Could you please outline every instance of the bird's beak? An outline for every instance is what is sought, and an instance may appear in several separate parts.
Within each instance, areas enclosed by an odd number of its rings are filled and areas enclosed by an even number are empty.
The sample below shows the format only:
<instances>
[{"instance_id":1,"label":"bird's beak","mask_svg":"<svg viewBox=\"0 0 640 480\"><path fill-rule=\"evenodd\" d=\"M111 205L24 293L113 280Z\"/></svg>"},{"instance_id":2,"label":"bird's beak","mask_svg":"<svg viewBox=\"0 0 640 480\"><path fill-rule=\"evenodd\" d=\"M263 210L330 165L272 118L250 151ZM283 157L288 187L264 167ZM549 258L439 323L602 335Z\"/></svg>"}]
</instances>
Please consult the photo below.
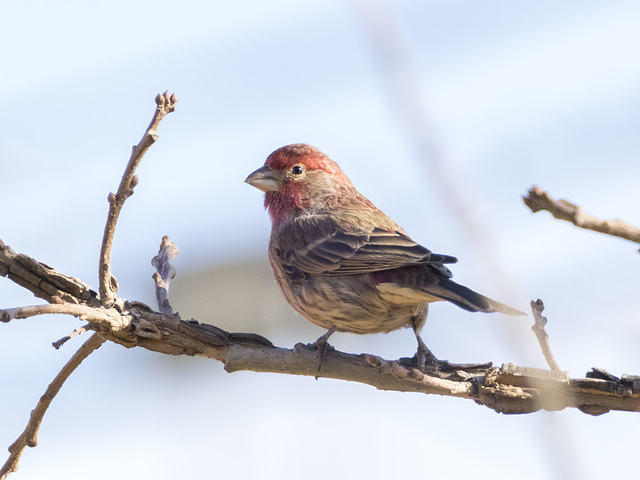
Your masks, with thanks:
<instances>
[{"instance_id":1,"label":"bird's beak","mask_svg":"<svg viewBox=\"0 0 640 480\"><path fill-rule=\"evenodd\" d=\"M275 170L268 166L264 166L251 173L245 180L245 182L254 187L265 192L271 192L279 190L282 182L281 171Z\"/></svg>"}]
</instances>

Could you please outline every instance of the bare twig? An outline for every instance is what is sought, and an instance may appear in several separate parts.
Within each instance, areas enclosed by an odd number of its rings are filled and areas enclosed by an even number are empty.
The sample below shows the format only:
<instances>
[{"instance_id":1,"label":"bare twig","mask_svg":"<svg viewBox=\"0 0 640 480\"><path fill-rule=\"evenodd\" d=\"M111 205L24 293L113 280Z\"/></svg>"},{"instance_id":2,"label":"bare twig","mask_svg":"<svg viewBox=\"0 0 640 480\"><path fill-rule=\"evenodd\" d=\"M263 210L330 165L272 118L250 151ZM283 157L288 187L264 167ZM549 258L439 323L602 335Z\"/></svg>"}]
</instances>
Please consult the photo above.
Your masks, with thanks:
<instances>
[{"instance_id":1,"label":"bare twig","mask_svg":"<svg viewBox=\"0 0 640 480\"><path fill-rule=\"evenodd\" d=\"M40 399L31 414L30 418L24 431L18 438L9 448L10 456L0 470L0 480L6 479L9 474L17 470L20 458L26 447L33 447L37 446L37 435L44 416L50 404L55 397L66 380L70 375L82 362L89 355L103 344L105 340L100 334L96 333L89 338L78 350L71 358L54 379Z\"/></svg>"},{"instance_id":2,"label":"bare twig","mask_svg":"<svg viewBox=\"0 0 640 480\"><path fill-rule=\"evenodd\" d=\"M541 315L545 308L542 300L538 299L538 300L530 302L535 324L530 327L535 334L542 350L542 352L551 370L559 372L561 370L554 357L551 351L549 340L549 336L545 329L547 322L547 318Z\"/></svg>"},{"instance_id":3,"label":"bare twig","mask_svg":"<svg viewBox=\"0 0 640 480\"><path fill-rule=\"evenodd\" d=\"M65 343L74 337L83 333L89 330L93 330L92 325L89 323L81 327L76 328L69 334L54 342L52 342L52 346L57 350Z\"/></svg>"},{"instance_id":4,"label":"bare twig","mask_svg":"<svg viewBox=\"0 0 640 480\"><path fill-rule=\"evenodd\" d=\"M177 99L177 95L166 92L157 96L155 100L157 105L153 118L141 140L137 145L133 147L131 156L122 178L120 185L116 194L111 193L108 195L109 209L107 221L105 227L100 256L99 273L99 285L100 297L102 304L108 307L113 306L118 288L117 282L111 272L111 260L113 240L117 221L123 205L127 198L133 194L133 190L138 181L135 171L147 150L158 140L157 128L164 117L175 110Z\"/></svg>"},{"instance_id":5,"label":"bare twig","mask_svg":"<svg viewBox=\"0 0 640 480\"><path fill-rule=\"evenodd\" d=\"M31 306L18 307L7 309L0 309L0 321L6 323L14 319L22 319L34 316L48 314L63 314L72 315L108 330L118 331L130 328L131 322L131 317L126 314L122 314L117 310L112 308L94 307L70 303L63 303L61 304L50 304Z\"/></svg>"},{"instance_id":6,"label":"bare twig","mask_svg":"<svg viewBox=\"0 0 640 480\"><path fill-rule=\"evenodd\" d=\"M618 219L608 220L603 220L589 214L583 212L582 208L566 200L556 200L541 188L537 186L532 186L523 198L524 202L534 213L543 210L550 212L554 218L570 222L578 227L622 238L636 243L640 243L640 228Z\"/></svg>"},{"instance_id":7,"label":"bare twig","mask_svg":"<svg viewBox=\"0 0 640 480\"><path fill-rule=\"evenodd\" d=\"M173 314L173 310L169 302L168 294L171 280L176 276L176 269L171 265L170 261L178 255L179 250L174 242L169 241L169 238L166 234L162 239L158 254L152 259L151 264L155 267L157 271L153 276L155 284L156 298L159 311L166 314Z\"/></svg>"}]
</instances>

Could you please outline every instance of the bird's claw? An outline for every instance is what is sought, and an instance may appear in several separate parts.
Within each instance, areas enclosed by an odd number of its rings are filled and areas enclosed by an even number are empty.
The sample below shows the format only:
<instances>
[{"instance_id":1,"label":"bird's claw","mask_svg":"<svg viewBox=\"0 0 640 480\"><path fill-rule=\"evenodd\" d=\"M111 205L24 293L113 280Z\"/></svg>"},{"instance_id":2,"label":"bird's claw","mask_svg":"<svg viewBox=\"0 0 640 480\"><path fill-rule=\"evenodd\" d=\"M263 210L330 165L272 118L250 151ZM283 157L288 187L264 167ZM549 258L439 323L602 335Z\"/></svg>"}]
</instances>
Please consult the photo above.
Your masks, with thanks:
<instances>
[{"instance_id":1,"label":"bird's claw","mask_svg":"<svg viewBox=\"0 0 640 480\"><path fill-rule=\"evenodd\" d=\"M332 327L324 334L317 339L314 343L309 345L316 348L316 358L318 366L317 372L320 372L321 367L326 357L327 351L334 348L328 343L329 337L335 332L336 328Z\"/></svg>"},{"instance_id":2,"label":"bird's claw","mask_svg":"<svg viewBox=\"0 0 640 480\"><path fill-rule=\"evenodd\" d=\"M417 368L423 373L427 370L432 369L438 369L441 363L446 363L446 361L442 361L437 358L430 352L426 355L418 351L414 357Z\"/></svg>"},{"instance_id":3,"label":"bird's claw","mask_svg":"<svg viewBox=\"0 0 640 480\"><path fill-rule=\"evenodd\" d=\"M430 350L426 345L419 335L415 335L418 341L418 348L415 356L417 367L421 372L425 372L428 367L434 367L437 369L440 362Z\"/></svg>"},{"instance_id":4,"label":"bird's claw","mask_svg":"<svg viewBox=\"0 0 640 480\"><path fill-rule=\"evenodd\" d=\"M316 355L317 365L317 372L319 372L326 357L327 351L331 349L332 350L335 348L326 342L322 343L324 344L317 345Z\"/></svg>"}]
</instances>

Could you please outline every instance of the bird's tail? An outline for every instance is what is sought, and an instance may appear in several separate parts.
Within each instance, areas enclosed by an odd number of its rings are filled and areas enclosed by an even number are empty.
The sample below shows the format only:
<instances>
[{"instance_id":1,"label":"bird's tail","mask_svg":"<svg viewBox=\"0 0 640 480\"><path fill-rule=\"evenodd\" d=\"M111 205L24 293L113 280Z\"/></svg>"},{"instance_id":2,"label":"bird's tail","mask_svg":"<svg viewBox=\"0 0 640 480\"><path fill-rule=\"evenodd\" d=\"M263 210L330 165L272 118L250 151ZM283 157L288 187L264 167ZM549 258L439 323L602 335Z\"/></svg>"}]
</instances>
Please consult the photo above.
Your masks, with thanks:
<instances>
[{"instance_id":1,"label":"bird's tail","mask_svg":"<svg viewBox=\"0 0 640 480\"><path fill-rule=\"evenodd\" d=\"M438 282L438 287L442 288L442 292L438 292L438 296L468 311L475 312L486 312L484 313L498 312L513 315L527 315L523 312L507 305L489 298L451 280L446 279Z\"/></svg>"}]
</instances>

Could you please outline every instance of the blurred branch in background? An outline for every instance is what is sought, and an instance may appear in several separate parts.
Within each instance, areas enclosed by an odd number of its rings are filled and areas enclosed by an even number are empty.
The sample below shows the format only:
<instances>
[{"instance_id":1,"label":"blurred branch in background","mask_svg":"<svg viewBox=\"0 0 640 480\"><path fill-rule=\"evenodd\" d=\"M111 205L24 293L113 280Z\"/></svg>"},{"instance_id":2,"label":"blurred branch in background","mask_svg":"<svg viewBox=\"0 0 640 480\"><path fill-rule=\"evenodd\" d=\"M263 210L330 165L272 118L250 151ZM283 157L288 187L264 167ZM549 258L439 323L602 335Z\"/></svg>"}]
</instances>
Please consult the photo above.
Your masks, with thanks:
<instances>
[{"instance_id":1,"label":"blurred branch in background","mask_svg":"<svg viewBox=\"0 0 640 480\"><path fill-rule=\"evenodd\" d=\"M405 32L395 5L385 0L351 0L356 16L364 31L382 78L389 105L398 118L420 162L427 168L429 188L438 193L441 201L437 208L448 209L454 221L458 223L475 259L479 262L479 269L484 272L490 272L491 282L497 289L497 297L508 299L517 299L521 296L507 273L502 256L498 253L488 225L479 220L485 217L477 211L478 202L469 186L464 175L456 172L450 159L443 154L436 136L436 128L424 105L424 94L417 65L413 58ZM510 323L503 323L509 342L527 363L533 363L533 346L524 340Z\"/></svg>"},{"instance_id":2,"label":"blurred branch in background","mask_svg":"<svg viewBox=\"0 0 640 480\"><path fill-rule=\"evenodd\" d=\"M417 66L411 54L408 41L398 13L392 4L386 0L352 0L357 18L362 26L374 57L377 62L391 109L395 112L403 127L421 162L428 170L427 177L431 188L438 193L441 199L439 206L450 210L454 219L458 222L476 255L492 273L492 278L502 290L500 296L504 298L518 298L508 279L500 257L496 252L489 230L478 219L483 217L476 214L475 202L471 201L464 177L454 170L451 160L443 154L436 136L436 126L430 118L423 101L424 94Z\"/></svg>"},{"instance_id":3,"label":"blurred branch in background","mask_svg":"<svg viewBox=\"0 0 640 480\"><path fill-rule=\"evenodd\" d=\"M477 220L483 217L476 212L476 203L469 200L469 190L463 178L452 170L450 162L444 157L435 138L433 125L422 103L423 94L419 75L406 41L397 11L388 0L352 0L356 15L363 28L379 67L380 74L384 81L390 105L400 120L422 163L427 166L430 187L440 194L442 206L450 210L453 218L457 221L474 252L474 256L480 263L480 269L491 273L492 282L498 287L500 298L513 299L520 297L510 279L487 226ZM571 465L570 452L575 449L568 447L572 440L557 425L559 420L551 420L544 424L547 431L543 445L565 479L581 477ZM531 347L511 325L505 322L505 332L510 345L526 359L531 359L533 354Z\"/></svg>"}]
</instances>

